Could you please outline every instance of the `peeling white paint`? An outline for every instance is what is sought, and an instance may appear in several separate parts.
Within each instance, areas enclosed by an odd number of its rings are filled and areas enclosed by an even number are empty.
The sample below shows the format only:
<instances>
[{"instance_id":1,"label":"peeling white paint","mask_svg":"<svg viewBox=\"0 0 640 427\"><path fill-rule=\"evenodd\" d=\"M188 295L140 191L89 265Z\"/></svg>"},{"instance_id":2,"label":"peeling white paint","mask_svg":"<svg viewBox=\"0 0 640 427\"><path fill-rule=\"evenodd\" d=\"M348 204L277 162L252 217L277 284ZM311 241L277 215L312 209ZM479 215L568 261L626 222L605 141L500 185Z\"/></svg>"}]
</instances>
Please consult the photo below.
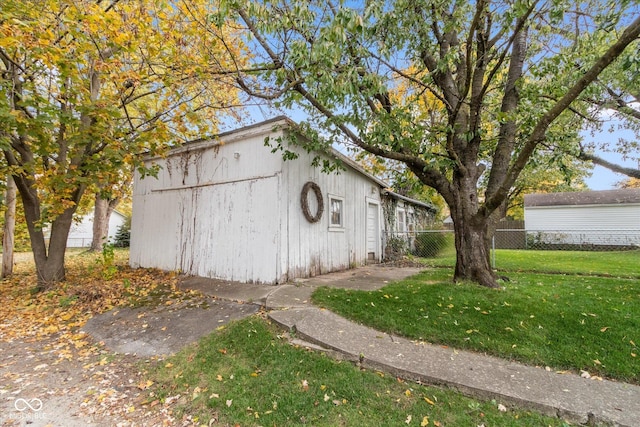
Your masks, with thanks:
<instances>
[{"instance_id":1,"label":"peeling white paint","mask_svg":"<svg viewBox=\"0 0 640 427\"><path fill-rule=\"evenodd\" d=\"M220 278L242 282L277 283L343 269L366 263L369 256L378 262L381 258L382 215L381 202L381 182L351 167L336 174L326 174L311 166L312 155L294 147L288 147L299 154L299 159L286 161L263 144L267 134L275 138L287 135L282 125L278 131L272 132L274 126L289 122L265 123L225 135L218 141L201 141L173 150L166 159L147 159L162 166L157 178L135 176L130 260L133 267L153 267L201 276ZM318 184L322 192L325 211L319 222L311 223L304 217L300 203L301 189L308 180ZM343 228L329 227L328 193L343 199L344 213Z\"/></svg>"}]
</instances>

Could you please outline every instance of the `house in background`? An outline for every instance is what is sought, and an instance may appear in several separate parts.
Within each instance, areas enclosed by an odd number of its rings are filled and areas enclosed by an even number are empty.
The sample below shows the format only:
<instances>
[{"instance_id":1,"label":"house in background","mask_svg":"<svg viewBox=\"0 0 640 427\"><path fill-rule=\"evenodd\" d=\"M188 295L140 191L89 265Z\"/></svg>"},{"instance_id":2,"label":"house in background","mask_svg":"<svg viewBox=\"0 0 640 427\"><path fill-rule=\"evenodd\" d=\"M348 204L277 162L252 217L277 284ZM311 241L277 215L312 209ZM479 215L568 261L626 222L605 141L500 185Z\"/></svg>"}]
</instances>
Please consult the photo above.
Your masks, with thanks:
<instances>
[{"instance_id":1,"label":"house in background","mask_svg":"<svg viewBox=\"0 0 640 427\"><path fill-rule=\"evenodd\" d=\"M388 191L387 184L364 171L357 163L335 151L331 154L342 162L344 170L328 174L311 165L315 154L290 144L286 148L299 156L294 160L284 160L281 153L274 153L265 143L266 139L286 141L295 130L295 124L284 117L268 121L223 134L214 139L197 140L172 150L165 158L145 158L146 166L159 165L158 178L135 176L134 183L130 257L131 267L152 267L199 276L246 282L273 284L335 271L382 260L385 234L391 224L403 228L419 226L418 218L433 216L435 208Z\"/></svg>"},{"instance_id":2,"label":"house in background","mask_svg":"<svg viewBox=\"0 0 640 427\"><path fill-rule=\"evenodd\" d=\"M67 242L67 248L75 248L90 247L93 239L93 213L89 213L81 217L79 221L74 221L71 226ZM113 243L118 230L126 221L126 216L119 212L114 210L110 216L108 236L108 242Z\"/></svg>"},{"instance_id":3,"label":"house in background","mask_svg":"<svg viewBox=\"0 0 640 427\"><path fill-rule=\"evenodd\" d=\"M543 244L548 246L561 245L596 247L633 248L640 246L640 189L621 189L615 190L536 194L524 195L524 206L525 226L528 238L538 245Z\"/></svg>"}]
</instances>

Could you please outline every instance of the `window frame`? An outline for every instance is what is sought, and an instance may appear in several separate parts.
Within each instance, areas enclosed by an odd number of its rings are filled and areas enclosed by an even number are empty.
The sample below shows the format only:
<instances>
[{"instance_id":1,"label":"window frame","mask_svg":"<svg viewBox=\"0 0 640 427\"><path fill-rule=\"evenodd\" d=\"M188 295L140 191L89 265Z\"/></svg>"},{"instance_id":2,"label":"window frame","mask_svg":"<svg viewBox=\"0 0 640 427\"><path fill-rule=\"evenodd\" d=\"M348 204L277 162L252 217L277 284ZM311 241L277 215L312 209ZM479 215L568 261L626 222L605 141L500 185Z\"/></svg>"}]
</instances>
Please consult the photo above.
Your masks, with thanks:
<instances>
[{"instance_id":1,"label":"window frame","mask_svg":"<svg viewBox=\"0 0 640 427\"><path fill-rule=\"evenodd\" d=\"M337 196L332 194L328 194L329 208L328 217L329 225L329 229L336 230L343 230L345 226L345 201L344 197ZM333 219L333 209L334 201L339 203L340 208L339 215L340 223L334 223Z\"/></svg>"},{"instance_id":2,"label":"window frame","mask_svg":"<svg viewBox=\"0 0 640 427\"><path fill-rule=\"evenodd\" d=\"M396 212L396 231L400 233L405 233L408 231L407 224L407 212L405 208L403 207L397 207ZM402 215L403 221L401 222L400 219L401 213ZM400 226L402 224L402 228L401 230Z\"/></svg>"}]
</instances>

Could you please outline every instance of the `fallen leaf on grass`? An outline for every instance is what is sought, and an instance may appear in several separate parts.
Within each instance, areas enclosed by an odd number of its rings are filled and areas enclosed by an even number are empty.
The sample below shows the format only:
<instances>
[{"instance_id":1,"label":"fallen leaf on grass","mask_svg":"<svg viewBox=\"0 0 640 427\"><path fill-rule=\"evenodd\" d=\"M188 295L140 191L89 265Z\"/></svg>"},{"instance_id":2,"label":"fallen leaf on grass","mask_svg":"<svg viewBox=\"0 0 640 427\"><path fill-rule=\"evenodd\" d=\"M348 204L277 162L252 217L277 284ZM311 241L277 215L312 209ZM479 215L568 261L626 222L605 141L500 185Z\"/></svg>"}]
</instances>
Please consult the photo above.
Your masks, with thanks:
<instances>
[{"instance_id":1,"label":"fallen leaf on grass","mask_svg":"<svg viewBox=\"0 0 640 427\"><path fill-rule=\"evenodd\" d=\"M158 304L164 303L169 296L182 298L189 294L180 292L176 287L177 277L173 274L151 269L130 269L124 255L115 261L118 268L117 276L107 280L102 273L102 268L94 268L101 260L100 255L92 256L71 256L65 262L67 281L51 286L44 292L32 294L31 290L36 282L35 268L33 262L23 262L16 264L14 276L0 283L0 318L4 320L0 326L0 336L6 337L6 341L25 338L41 340L59 332L57 350L64 351L63 358L69 358L72 353L69 349L82 349L89 346L85 335L72 332L84 325L93 315L104 312L115 306L129 306L153 295Z\"/></svg>"},{"instance_id":2,"label":"fallen leaf on grass","mask_svg":"<svg viewBox=\"0 0 640 427\"><path fill-rule=\"evenodd\" d=\"M141 390L143 390L147 389L153 385L154 383L153 381L149 380L145 381L147 382L141 381L143 382L138 383L137 387Z\"/></svg>"},{"instance_id":3,"label":"fallen leaf on grass","mask_svg":"<svg viewBox=\"0 0 640 427\"><path fill-rule=\"evenodd\" d=\"M202 390L201 389L200 387L196 387L193 391L191 398L192 401L196 400L200 395Z\"/></svg>"}]
</instances>

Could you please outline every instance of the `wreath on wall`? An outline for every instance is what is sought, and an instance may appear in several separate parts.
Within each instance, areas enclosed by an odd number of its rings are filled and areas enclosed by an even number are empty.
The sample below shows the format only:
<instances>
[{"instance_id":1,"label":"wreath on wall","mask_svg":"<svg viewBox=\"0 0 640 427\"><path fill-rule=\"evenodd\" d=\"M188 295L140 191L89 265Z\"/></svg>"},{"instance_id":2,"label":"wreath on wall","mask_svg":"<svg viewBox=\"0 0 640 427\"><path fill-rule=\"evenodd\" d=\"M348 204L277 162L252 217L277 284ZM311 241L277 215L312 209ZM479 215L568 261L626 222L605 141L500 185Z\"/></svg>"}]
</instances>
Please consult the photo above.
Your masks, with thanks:
<instances>
[{"instance_id":1,"label":"wreath on wall","mask_svg":"<svg viewBox=\"0 0 640 427\"><path fill-rule=\"evenodd\" d=\"M307 220L311 223L317 222L321 219L324 209L324 205L322 193L320 187L315 183L311 181L305 183L302 189L301 196L301 207L304 215ZM316 198L317 202L317 210L314 216L310 211L308 199L309 190L312 190Z\"/></svg>"}]
</instances>

